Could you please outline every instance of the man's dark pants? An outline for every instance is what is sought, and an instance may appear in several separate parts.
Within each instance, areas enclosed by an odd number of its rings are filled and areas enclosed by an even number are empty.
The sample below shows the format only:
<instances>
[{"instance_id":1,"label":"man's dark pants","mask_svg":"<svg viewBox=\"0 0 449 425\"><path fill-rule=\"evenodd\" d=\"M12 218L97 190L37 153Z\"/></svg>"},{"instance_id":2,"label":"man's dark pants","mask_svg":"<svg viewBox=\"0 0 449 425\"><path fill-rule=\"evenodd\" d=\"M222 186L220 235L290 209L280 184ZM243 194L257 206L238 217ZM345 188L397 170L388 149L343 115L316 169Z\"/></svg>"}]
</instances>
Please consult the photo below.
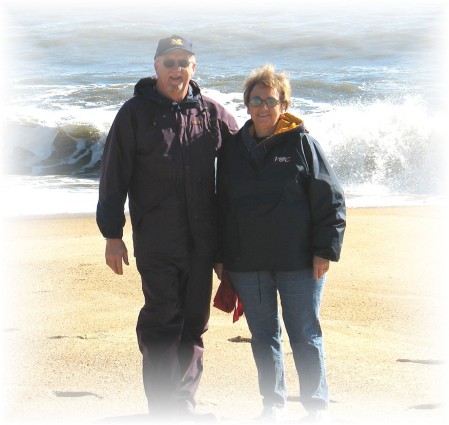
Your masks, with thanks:
<instances>
[{"instance_id":1,"label":"man's dark pants","mask_svg":"<svg viewBox=\"0 0 449 425\"><path fill-rule=\"evenodd\" d=\"M143 356L143 374L144 386L150 412L162 413L173 411L186 402L195 407L194 397L203 371L203 333L207 330L210 313L210 305L212 286L212 258L190 255L180 258L155 257L137 258L137 265L142 281L142 287L146 303L139 314L136 331L140 350Z\"/></svg>"}]
</instances>

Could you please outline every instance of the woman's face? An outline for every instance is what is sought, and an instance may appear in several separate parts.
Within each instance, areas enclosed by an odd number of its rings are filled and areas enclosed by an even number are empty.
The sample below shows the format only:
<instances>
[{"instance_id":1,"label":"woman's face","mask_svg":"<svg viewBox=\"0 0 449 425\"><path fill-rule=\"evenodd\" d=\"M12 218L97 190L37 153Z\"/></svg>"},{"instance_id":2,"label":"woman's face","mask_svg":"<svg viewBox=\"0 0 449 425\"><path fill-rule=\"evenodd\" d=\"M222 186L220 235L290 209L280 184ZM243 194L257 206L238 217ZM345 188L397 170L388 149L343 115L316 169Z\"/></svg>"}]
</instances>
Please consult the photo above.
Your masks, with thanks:
<instances>
[{"instance_id":1,"label":"woman's face","mask_svg":"<svg viewBox=\"0 0 449 425\"><path fill-rule=\"evenodd\" d=\"M279 102L279 94L277 90L266 86L262 84L258 84L251 90L249 98L250 100L247 108L255 127L256 137L268 137L273 133L280 116L284 111L283 105ZM273 106L269 106L270 103Z\"/></svg>"}]
</instances>

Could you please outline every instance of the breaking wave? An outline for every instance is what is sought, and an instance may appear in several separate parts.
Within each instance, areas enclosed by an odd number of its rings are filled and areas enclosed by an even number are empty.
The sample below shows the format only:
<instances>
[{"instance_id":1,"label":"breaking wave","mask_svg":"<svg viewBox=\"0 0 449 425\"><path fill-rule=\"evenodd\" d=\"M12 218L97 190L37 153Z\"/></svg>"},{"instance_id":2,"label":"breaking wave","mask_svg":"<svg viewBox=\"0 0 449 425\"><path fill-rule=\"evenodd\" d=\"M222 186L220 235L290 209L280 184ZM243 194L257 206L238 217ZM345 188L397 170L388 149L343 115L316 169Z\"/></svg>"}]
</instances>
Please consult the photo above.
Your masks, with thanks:
<instances>
[{"instance_id":1,"label":"breaking wave","mask_svg":"<svg viewBox=\"0 0 449 425\"><path fill-rule=\"evenodd\" d=\"M346 190L356 193L374 186L398 193L410 194L435 193L440 190L444 149L442 125L442 117L432 115L425 102L417 97L410 97L398 102L380 100L368 103L357 102L337 105L315 103L299 98L294 99L291 111L303 118L309 131L322 145ZM89 122L62 120L59 114L59 124L32 120L9 123L6 133L7 143L4 168L7 174L44 176L49 175L73 176L94 178L98 177L105 139L116 111L98 109L90 112L94 121ZM208 95L216 98L235 114L241 126L248 117L239 94L227 94L209 90ZM90 111L83 110L85 115L81 118L86 119Z\"/></svg>"}]
</instances>

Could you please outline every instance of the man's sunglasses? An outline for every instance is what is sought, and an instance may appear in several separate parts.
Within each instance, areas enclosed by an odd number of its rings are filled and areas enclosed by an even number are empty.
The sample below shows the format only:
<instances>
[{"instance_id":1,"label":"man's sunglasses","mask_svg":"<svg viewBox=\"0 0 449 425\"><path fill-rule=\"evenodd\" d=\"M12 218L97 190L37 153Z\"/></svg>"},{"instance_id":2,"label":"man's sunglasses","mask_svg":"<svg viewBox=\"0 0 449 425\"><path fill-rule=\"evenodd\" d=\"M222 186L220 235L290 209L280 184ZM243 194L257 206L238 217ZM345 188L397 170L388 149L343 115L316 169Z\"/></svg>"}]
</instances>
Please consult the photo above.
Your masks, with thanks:
<instances>
[{"instance_id":1,"label":"man's sunglasses","mask_svg":"<svg viewBox=\"0 0 449 425\"><path fill-rule=\"evenodd\" d=\"M273 97L269 97L266 99L262 99L259 97L255 97L249 100L249 104L254 107L259 107L265 102L268 107L274 107L278 105L279 104L279 100Z\"/></svg>"},{"instance_id":2,"label":"man's sunglasses","mask_svg":"<svg viewBox=\"0 0 449 425\"><path fill-rule=\"evenodd\" d=\"M163 61L164 66L167 68L172 68L176 66L179 67L184 68L188 68L191 63L192 62L186 59L180 59L176 61L172 59L167 59Z\"/></svg>"}]
</instances>

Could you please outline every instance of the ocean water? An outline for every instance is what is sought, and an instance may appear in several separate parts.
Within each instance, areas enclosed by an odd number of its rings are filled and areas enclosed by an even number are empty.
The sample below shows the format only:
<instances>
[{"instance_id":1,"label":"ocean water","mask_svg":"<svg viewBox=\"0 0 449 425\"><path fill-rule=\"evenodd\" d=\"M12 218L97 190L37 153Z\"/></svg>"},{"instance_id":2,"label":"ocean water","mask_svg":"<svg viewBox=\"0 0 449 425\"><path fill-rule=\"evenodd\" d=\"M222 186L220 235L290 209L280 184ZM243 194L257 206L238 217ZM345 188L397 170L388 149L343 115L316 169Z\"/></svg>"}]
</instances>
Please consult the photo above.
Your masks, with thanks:
<instances>
[{"instance_id":1,"label":"ocean water","mask_svg":"<svg viewBox=\"0 0 449 425\"><path fill-rule=\"evenodd\" d=\"M131 95L138 79L154 74L153 58L158 39L176 32L192 40L198 63L195 79L202 87L204 93L224 104L242 125L248 118L241 94L243 81L253 68L269 62L289 74L293 92L291 112L303 118L311 134L320 142L344 187L350 207L444 203L447 184L446 158L447 86L446 35L447 9L445 1L293 1L285 0L281 3L255 1L225 2L172 0L165 5L131 0L126 2L102 1L30 2L3 1L1 8L3 72L2 77L1 189L5 200L2 215L16 215L94 212L97 200L98 172L105 138L118 109Z\"/></svg>"}]
</instances>

